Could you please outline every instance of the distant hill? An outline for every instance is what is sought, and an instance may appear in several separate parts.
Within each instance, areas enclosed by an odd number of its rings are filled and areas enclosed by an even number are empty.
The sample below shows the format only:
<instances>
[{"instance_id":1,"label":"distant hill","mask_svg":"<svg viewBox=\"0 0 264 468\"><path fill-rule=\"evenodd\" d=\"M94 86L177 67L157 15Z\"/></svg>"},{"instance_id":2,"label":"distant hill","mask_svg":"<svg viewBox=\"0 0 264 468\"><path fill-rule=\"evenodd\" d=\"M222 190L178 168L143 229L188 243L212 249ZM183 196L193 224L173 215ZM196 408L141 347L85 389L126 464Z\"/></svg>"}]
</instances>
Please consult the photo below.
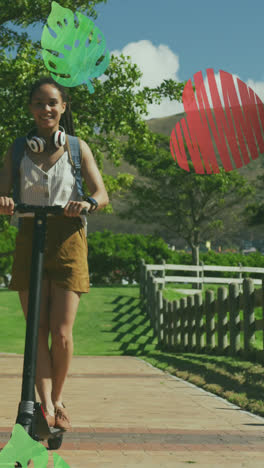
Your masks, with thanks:
<instances>
[{"instance_id":1,"label":"distant hill","mask_svg":"<svg viewBox=\"0 0 264 468\"><path fill-rule=\"evenodd\" d=\"M170 116L161 118L153 119L148 120L147 123L151 131L169 136L171 135L172 130L175 126L181 119L185 117L186 113L177 114ZM246 177L250 180L254 180L260 172L263 172L264 168L264 155L260 155L257 159L239 169L234 169L239 171L242 175ZM222 166L221 161L219 161L219 166Z\"/></svg>"},{"instance_id":2,"label":"distant hill","mask_svg":"<svg viewBox=\"0 0 264 468\"><path fill-rule=\"evenodd\" d=\"M89 218L89 232L102 231L108 229L116 233L131 233L150 234L155 232L155 226L151 226L143 224L137 224L133 221L125 221L120 219L116 214L107 215L99 212ZM169 136L176 123L182 119L186 114L182 113L166 117L147 120L146 122L151 131ZM251 181L255 180L258 174L263 173L264 163L263 156L260 156L259 158L238 170L246 178ZM140 177L135 167L126 162L122 162L121 167L115 168L109 161L105 160L104 170L106 174L115 175L119 172L123 172L130 173L137 177ZM244 239L248 239L253 236L258 238L262 237L262 228L251 229L250 231L243 228L243 233L241 233ZM118 212L120 202L117 197L113 202L114 209ZM180 239L173 241L182 248L184 246L184 242ZM238 233L238 240L240 236Z\"/></svg>"},{"instance_id":3,"label":"distant hill","mask_svg":"<svg viewBox=\"0 0 264 468\"><path fill-rule=\"evenodd\" d=\"M185 115L185 113L179 113L181 114L176 114L171 116L160 118L154 118L147 121L146 122L148 125L151 131L155 133L160 133L165 135L170 136L172 130L178 121L180 121Z\"/></svg>"}]
</instances>

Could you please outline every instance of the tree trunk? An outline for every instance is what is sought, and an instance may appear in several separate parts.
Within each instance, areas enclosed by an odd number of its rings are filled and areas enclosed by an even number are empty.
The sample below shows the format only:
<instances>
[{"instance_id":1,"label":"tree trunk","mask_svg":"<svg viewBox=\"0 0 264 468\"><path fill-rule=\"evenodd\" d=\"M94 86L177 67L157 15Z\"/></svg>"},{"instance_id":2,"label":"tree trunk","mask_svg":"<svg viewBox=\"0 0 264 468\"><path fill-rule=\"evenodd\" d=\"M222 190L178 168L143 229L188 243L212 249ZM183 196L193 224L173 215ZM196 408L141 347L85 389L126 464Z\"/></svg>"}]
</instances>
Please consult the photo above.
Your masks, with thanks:
<instances>
[{"instance_id":1,"label":"tree trunk","mask_svg":"<svg viewBox=\"0 0 264 468\"><path fill-rule=\"evenodd\" d=\"M191 246L192 250L192 261L193 265L199 265L199 245L193 245Z\"/></svg>"},{"instance_id":2,"label":"tree trunk","mask_svg":"<svg viewBox=\"0 0 264 468\"><path fill-rule=\"evenodd\" d=\"M192 250L192 261L193 265L195 265L199 266L199 244L197 245L193 245L191 246ZM193 289L200 289L201 286L200 283L193 283L192 286ZM198 279L199 277L199 273L197 270L196 274L194 271L194 277L195 275Z\"/></svg>"}]
</instances>

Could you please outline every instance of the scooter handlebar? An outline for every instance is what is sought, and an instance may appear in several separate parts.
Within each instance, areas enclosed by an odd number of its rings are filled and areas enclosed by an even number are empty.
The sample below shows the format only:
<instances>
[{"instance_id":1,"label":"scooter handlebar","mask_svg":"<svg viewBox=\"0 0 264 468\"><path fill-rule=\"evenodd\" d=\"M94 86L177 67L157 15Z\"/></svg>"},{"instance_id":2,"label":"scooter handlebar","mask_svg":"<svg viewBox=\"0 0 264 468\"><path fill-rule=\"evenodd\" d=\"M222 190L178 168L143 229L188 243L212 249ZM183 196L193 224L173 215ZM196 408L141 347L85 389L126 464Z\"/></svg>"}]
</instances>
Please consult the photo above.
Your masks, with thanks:
<instances>
[{"instance_id":1,"label":"scooter handlebar","mask_svg":"<svg viewBox=\"0 0 264 468\"><path fill-rule=\"evenodd\" d=\"M40 206L36 205L20 204L15 204L14 209L14 211L22 214L23 213L37 214L40 215L40 214L45 215L43 214L49 215L47 214L54 215L62 215L64 211L64 207L58 205L50 206ZM85 207L81 212L80 214L83 215L88 215L89 213L88 211Z\"/></svg>"}]
</instances>

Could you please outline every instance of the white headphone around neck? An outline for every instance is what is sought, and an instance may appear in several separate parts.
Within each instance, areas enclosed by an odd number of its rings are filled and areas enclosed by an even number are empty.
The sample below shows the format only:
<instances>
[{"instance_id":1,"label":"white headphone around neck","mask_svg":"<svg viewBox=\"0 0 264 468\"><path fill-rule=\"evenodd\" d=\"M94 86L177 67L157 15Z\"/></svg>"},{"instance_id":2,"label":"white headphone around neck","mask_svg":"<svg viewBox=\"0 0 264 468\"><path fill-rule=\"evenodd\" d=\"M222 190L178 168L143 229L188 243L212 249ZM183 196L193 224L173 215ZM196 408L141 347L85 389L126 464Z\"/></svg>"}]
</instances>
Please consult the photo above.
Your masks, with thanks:
<instances>
[{"instance_id":1,"label":"white headphone around neck","mask_svg":"<svg viewBox=\"0 0 264 468\"><path fill-rule=\"evenodd\" d=\"M43 137L39 137L34 135L35 128L29 132L26 138L27 143L29 147L33 152L38 153L45 151L47 145L46 141ZM63 127L59 126L59 130L55 132L54 133L52 139L53 137L53 143L56 148L60 148L60 147L65 145L66 141L66 135L65 131Z\"/></svg>"}]
</instances>

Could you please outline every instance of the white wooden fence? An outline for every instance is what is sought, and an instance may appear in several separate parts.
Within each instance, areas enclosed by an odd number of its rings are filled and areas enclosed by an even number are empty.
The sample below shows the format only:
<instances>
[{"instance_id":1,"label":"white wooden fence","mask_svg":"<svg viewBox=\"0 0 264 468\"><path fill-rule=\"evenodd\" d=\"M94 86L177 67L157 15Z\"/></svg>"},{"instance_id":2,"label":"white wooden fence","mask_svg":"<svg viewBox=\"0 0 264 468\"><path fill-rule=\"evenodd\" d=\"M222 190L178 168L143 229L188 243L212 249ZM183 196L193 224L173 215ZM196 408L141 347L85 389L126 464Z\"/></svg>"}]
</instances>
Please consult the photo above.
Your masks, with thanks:
<instances>
[{"instance_id":1,"label":"white wooden fence","mask_svg":"<svg viewBox=\"0 0 264 468\"><path fill-rule=\"evenodd\" d=\"M204 277L204 282L217 283L228 283L230 287L219 287L216 294L208 289L203 300L201 292L173 301L168 301L163 297L162 290L166 282L173 281L193 283L196 278L183 276L166 276L166 270L174 269L193 272L197 271L197 267L182 265L146 265L143 260L141 268L140 293L143 307L150 319L151 324L161 346L173 351L202 352L208 352L215 351L222 354L238 355L264 361L264 280L248 278L217 278L213 282L211 277ZM233 272L240 275L247 273L264 274L264 268L236 267L220 267L206 266L207 271L222 271ZM255 345L255 332L261 333L261 346L257 349ZM256 306L262 306L262 318L258 320L255 316ZM153 271L160 271L164 274L162 278L153 276ZM262 284L262 288L255 290L254 284ZM242 292L238 289L243 281ZM200 272L202 267L198 267Z\"/></svg>"},{"instance_id":2,"label":"white wooden fence","mask_svg":"<svg viewBox=\"0 0 264 468\"><path fill-rule=\"evenodd\" d=\"M155 277L155 281L164 287L166 283L172 282L177 283L190 283L199 285L202 287L204 283L221 284L228 284L235 283L242 285L244 279L248 273L251 274L262 275L264 276L264 268L246 267L241 265L237 266L222 266L206 265L202 264L198 266L194 265L181 265L167 264L164 262L160 265L145 265L144 261L142 261L142 268L145 269L145 277L148 271L157 272L161 273L160 277ZM167 272L176 271L193 272L197 274L195 276L189 275L191 276L175 275L176 276L168 275ZM206 272L213 272L230 273L230 277L210 276L206 276ZM252 278L254 285L262 285L262 278ZM141 282L144 282L144 278L141 278Z\"/></svg>"}]
</instances>

